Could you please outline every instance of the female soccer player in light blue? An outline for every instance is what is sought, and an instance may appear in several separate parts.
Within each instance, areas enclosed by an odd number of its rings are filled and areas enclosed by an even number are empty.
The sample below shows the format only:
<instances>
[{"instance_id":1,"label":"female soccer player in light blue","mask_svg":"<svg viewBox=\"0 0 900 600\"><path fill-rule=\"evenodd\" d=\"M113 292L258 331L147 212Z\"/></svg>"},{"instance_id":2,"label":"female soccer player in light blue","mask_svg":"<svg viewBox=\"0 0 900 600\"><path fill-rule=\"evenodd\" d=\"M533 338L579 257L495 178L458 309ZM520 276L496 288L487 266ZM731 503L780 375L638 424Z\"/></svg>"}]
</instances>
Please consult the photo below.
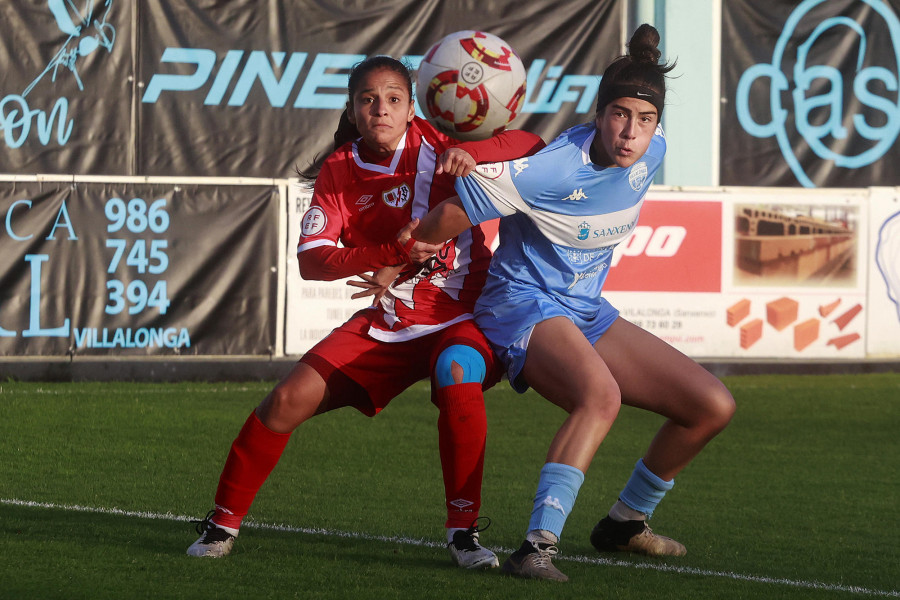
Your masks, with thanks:
<instances>
[{"instance_id":1,"label":"female soccer player in light blue","mask_svg":"<svg viewBox=\"0 0 900 600\"><path fill-rule=\"evenodd\" d=\"M665 75L673 67L659 62L659 32L646 23L637 29L629 44L629 54L614 61L602 76L595 121L569 129L536 155L508 162L485 165L456 183L458 197L445 201L424 218L412 236L423 244L452 238L470 225L500 217L500 241L474 316L506 367L511 385L520 393L531 387L570 414L554 437L541 473L525 543L502 565L505 571L516 576L564 581L568 579L550 561L589 464L615 419L622 403L651 411L667 418L608 514L594 528L590 541L600 551L628 551L657 556L684 555L684 545L652 532L646 523L678 474L731 419L736 405L724 385L704 368L663 341L626 320L601 295L615 246L627 238L637 223L643 198L663 159L667 143L658 122L664 105Z\"/></svg>"}]
</instances>

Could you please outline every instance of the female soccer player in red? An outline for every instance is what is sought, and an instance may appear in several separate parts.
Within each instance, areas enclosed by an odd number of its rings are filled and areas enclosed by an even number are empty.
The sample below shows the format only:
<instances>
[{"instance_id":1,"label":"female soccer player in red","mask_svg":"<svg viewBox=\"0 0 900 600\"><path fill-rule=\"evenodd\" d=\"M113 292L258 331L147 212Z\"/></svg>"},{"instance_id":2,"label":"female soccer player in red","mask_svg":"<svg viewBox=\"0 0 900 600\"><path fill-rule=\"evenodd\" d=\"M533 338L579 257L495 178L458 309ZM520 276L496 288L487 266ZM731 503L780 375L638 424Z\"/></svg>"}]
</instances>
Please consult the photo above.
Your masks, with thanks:
<instances>
[{"instance_id":1,"label":"female soccer player in red","mask_svg":"<svg viewBox=\"0 0 900 600\"><path fill-rule=\"evenodd\" d=\"M294 429L311 417L349 405L372 417L412 383L430 377L433 403L438 407L439 446L446 497L448 546L454 561L463 568L497 567L497 556L477 542L486 427L483 391L498 381L500 372L488 343L472 320L472 310L484 282L497 232L497 222L482 224L447 242L427 248L419 259L435 253L416 274L380 293L408 258L408 249L397 242L398 231L411 226L434 205L453 195L455 176L466 176L477 163L517 158L544 146L540 137L521 131L508 131L487 140L458 145L416 116L409 70L400 62L387 56L375 56L357 65L350 74L348 110L343 124L355 126L351 141L342 144L344 127L335 134L336 151L325 161L316 181L311 206L303 217L298 256L301 275L307 279L332 280L362 274L369 292L381 302L358 313L311 349L250 415L231 448L215 495L215 509L197 526L201 536L188 550L189 555L218 557L229 554L240 525L260 487L278 461Z\"/></svg>"}]
</instances>

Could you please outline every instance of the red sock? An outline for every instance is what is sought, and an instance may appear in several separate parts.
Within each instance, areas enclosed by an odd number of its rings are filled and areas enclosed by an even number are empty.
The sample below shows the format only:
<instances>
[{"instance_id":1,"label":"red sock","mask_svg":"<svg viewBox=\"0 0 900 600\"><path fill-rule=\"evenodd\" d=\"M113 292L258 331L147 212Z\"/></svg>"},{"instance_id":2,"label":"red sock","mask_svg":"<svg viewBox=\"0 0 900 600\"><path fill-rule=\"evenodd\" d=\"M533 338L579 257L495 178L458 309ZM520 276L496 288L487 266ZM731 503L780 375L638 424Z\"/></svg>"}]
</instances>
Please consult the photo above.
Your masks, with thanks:
<instances>
[{"instance_id":1,"label":"red sock","mask_svg":"<svg viewBox=\"0 0 900 600\"><path fill-rule=\"evenodd\" d=\"M277 433L269 429L259 420L254 411L247 420L232 445L220 478L215 497L216 511L213 520L217 525L238 529L258 491L280 458L290 437L290 433Z\"/></svg>"},{"instance_id":2,"label":"red sock","mask_svg":"<svg viewBox=\"0 0 900 600\"><path fill-rule=\"evenodd\" d=\"M487 423L483 394L480 383L451 384L436 391L437 404L440 411L438 422L439 445L447 505L448 516L445 527L468 528L478 516L480 507Z\"/></svg>"}]
</instances>

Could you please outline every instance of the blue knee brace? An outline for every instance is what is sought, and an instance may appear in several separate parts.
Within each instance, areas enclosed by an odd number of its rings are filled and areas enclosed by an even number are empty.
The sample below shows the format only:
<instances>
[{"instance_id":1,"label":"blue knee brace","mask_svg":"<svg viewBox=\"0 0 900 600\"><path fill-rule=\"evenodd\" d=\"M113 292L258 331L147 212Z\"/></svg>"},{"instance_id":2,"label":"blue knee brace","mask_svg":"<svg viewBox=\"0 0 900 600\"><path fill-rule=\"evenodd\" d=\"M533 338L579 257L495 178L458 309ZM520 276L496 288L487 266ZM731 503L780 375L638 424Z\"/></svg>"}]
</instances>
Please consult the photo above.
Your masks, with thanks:
<instances>
[{"instance_id":1,"label":"blue knee brace","mask_svg":"<svg viewBox=\"0 0 900 600\"><path fill-rule=\"evenodd\" d=\"M482 383L486 375L486 365L483 357L479 351L469 346L461 345L452 345L443 350L439 355L435 364L434 374L437 387L441 388L458 383ZM452 366L455 362L463 369L463 376L460 382L455 382L452 373Z\"/></svg>"}]
</instances>

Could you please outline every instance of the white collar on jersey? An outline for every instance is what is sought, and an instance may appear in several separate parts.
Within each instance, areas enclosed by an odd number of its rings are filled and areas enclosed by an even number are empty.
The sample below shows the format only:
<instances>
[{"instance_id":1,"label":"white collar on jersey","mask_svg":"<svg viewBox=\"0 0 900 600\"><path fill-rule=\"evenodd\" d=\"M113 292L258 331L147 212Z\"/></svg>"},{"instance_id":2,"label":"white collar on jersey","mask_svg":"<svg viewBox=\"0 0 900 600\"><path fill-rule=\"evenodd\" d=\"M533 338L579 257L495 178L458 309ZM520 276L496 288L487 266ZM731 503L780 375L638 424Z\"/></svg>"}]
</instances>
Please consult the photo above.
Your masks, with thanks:
<instances>
[{"instance_id":1,"label":"white collar on jersey","mask_svg":"<svg viewBox=\"0 0 900 600\"><path fill-rule=\"evenodd\" d=\"M408 127L394 152L392 160L389 166L384 166L363 161L359 153L358 144L361 143L361 139L354 142L352 148L352 152L354 160L357 166L364 169L385 174L393 174L396 169L406 145L406 140L409 134L409 129Z\"/></svg>"},{"instance_id":2,"label":"white collar on jersey","mask_svg":"<svg viewBox=\"0 0 900 600\"><path fill-rule=\"evenodd\" d=\"M590 153L591 145L593 142L597 133L596 127L594 127L592 132L587 137L581 148L581 153L584 166L585 165L592 164Z\"/></svg>"}]
</instances>

